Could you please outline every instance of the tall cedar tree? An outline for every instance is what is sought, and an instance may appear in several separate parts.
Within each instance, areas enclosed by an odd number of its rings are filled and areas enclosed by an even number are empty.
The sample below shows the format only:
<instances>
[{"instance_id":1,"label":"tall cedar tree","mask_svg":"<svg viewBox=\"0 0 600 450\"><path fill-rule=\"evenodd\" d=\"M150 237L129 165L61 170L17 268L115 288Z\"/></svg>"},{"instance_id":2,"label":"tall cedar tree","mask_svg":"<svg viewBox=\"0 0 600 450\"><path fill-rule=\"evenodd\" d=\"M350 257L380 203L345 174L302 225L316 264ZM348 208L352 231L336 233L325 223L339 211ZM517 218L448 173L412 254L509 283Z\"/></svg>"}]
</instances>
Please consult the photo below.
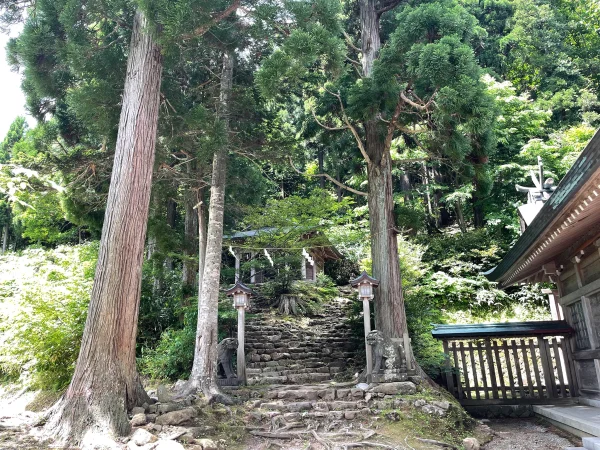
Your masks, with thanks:
<instances>
[{"instance_id":1,"label":"tall cedar tree","mask_svg":"<svg viewBox=\"0 0 600 450\"><path fill-rule=\"evenodd\" d=\"M115 156L93 288L79 356L71 384L64 395L54 408L52 416L46 426L46 433L62 442L93 442L102 436L128 434L130 427L126 410L149 400L137 373L135 354L138 312L140 299L141 273L150 195L159 107L162 66L161 50L148 31L148 24L142 12L135 13Z\"/></svg>"},{"instance_id":2,"label":"tall cedar tree","mask_svg":"<svg viewBox=\"0 0 600 450\"><path fill-rule=\"evenodd\" d=\"M286 103L281 97L290 91L314 105L313 114L324 129L334 133L350 133L365 162L368 176L368 198L373 276L380 280L375 302L375 326L389 337L406 337L407 330L398 253L395 217L391 150L401 137L436 156L453 161L457 171L484 185L486 156L494 146L490 131L494 113L493 100L487 95L470 45L483 33L475 18L451 0L426 3L413 7L402 1L359 0L349 5L348 20L344 21L338 3L332 0L315 0L305 9L294 3L285 19L284 37L261 68L257 78L264 96ZM386 33L382 31L382 20L385 16Z\"/></svg>"}]
</instances>

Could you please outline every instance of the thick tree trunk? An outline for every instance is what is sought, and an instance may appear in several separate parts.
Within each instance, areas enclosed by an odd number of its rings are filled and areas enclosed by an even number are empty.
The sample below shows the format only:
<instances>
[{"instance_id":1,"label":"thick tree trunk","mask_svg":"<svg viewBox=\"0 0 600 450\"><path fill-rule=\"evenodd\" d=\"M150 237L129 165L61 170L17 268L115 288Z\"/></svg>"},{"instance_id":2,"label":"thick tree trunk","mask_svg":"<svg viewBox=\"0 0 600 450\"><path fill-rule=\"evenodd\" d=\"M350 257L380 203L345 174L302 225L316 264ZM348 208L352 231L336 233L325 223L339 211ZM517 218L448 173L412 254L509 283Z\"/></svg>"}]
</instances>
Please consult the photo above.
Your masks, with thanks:
<instances>
[{"instance_id":1,"label":"thick tree trunk","mask_svg":"<svg viewBox=\"0 0 600 450\"><path fill-rule=\"evenodd\" d=\"M379 30L379 18L376 11L376 0L360 0L360 21L361 31L362 59L363 77L370 77L372 72L374 62L378 55L381 45Z\"/></svg>"},{"instance_id":2,"label":"thick tree trunk","mask_svg":"<svg viewBox=\"0 0 600 450\"><path fill-rule=\"evenodd\" d=\"M364 122L365 136L365 148L370 160L367 166L368 172L368 198L373 276L381 282L376 292L375 307L375 327L389 338L402 338L407 329L400 273L395 223L390 149L385 144L385 131L380 120L374 117ZM381 46L379 31L379 18L377 14L375 0L360 0L360 7L363 77L371 76L373 65Z\"/></svg>"},{"instance_id":3,"label":"thick tree trunk","mask_svg":"<svg viewBox=\"0 0 600 450\"><path fill-rule=\"evenodd\" d=\"M202 284L199 297L198 319L194 360L190 381L191 387L200 390L209 398L219 394L219 390L216 383L217 367L218 296L219 290L222 249L224 211L228 152L228 148L226 144L215 153L213 161L211 192L209 208L209 217ZM229 128L229 109L231 98L234 57L232 52L223 54L223 65L221 83L219 117L225 124L227 132Z\"/></svg>"},{"instance_id":4,"label":"thick tree trunk","mask_svg":"<svg viewBox=\"0 0 600 450\"><path fill-rule=\"evenodd\" d=\"M60 442L81 443L99 443L105 441L107 436L124 435L130 431L127 410L148 400L136 370L135 350L141 282L141 273L152 179L162 66L161 50L146 30L148 23L139 10L135 15L114 161L94 283L80 351L72 381L67 391L55 406L46 426L46 433Z\"/></svg>"},{"instance_id":5,"label":"thick tree trunk","mask_svg":"<svg viewBox=\"0 0 600 450\"><path fill-rule=\"evenodd\" d=\"M376 296L374 303L376 329L383 332L386 337L402 337L407 329L398 254L397 237L395 225L391 164L391 158L389 152L383 152L378 162L372 162L368 167L368 200L373 276L381 282L376 290ZM369 139L366 146L371 155L375 156L375 146L369 146Z\"/></svg>"},{"instance_id":6,"label":"thick tree trunk","mask_svg":"<svg viewBox=\"0 0 600 450\"><path fill-rule=\"evenodd\" d=\"M485 225L485 216L482 203L480 198L475 193L472 198L473 212L473 222L475 228L483 228Z\"/></svg>"},{"instance_id":7,"label":"thick tree trunk","mask_svg":"<svg viewBox=\"0 0 600 450\"><path fill-rule=\"evenodd\" d=\"M202 286L204 275L205 260L206 256L207 238L206 215L206 210L204 202L204 187L199 192L199 202L197 206L198 224L198 234L199 238L198 255L199 259L198 270L198 296L200 297ZM199 297L198 304L200 304L200 299Z\"/></svg>"}]
</instances>

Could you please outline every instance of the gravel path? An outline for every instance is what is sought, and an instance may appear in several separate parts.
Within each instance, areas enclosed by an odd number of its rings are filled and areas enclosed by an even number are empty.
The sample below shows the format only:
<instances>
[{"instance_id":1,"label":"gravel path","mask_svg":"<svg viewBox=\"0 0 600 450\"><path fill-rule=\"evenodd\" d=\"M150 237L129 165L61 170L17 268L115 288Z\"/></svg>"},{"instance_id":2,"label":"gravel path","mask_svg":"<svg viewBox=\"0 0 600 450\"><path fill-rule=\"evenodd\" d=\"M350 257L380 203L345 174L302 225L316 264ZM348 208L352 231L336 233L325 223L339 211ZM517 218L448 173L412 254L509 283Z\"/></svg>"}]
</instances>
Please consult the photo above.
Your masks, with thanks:
<instances>
[{"instance_id":1,"label":"gravel path","mask_svg":"<svg viewBox=\"0 0 600 450\"><path fill-rule=\"evenodd\" d=\"M562 450L566 447L573 446L581 446L581 440L562 431L554 427L547 423L534 419L507 419L505 420L492 420L486 424L494 431L495 435L492 441L483 447L483 450Z\"/></svg>"}]
</instances>

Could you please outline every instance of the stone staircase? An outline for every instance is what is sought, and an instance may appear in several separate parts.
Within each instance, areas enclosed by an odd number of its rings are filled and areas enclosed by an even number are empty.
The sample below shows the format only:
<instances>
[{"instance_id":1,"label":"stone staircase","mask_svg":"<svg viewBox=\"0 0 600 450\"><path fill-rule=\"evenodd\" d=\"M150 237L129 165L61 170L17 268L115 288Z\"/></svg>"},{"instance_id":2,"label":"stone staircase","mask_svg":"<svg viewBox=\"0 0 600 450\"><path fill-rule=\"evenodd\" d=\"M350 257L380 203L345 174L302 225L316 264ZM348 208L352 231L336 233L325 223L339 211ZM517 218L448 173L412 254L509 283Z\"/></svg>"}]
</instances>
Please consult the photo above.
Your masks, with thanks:
<instances>
[{"instance_id":1,"label":"stone staircase","mask_svg":"<svg viewBox=\"0 0 600 450\"><path fill-rule=\"evenodd\" d=\"M371 422L379 411L393 409L412 404L413 400L405 400L398 396L417 393L417 386L411 381L374 385L356 385L352 382L338 383L319 383L307 385L282 385L271 387L252 396L261 396L257 399L251 400L251 412L247 419L247 428L253 435L268 438L282 437L282 432L293 434L310 434L309 430L318 430L326 432L337 431L355 421L366 423ZM449 402L441 400L426 406L432 408L431 414L444 415L451 406ZM356 433L361 440L366 437Z\"/></svg>"},{"instance_id":2,"label":"stone staircase","mask_svg":"<svg viewBox=\"0 0 600 450\"><path fill-rule=\"evenodd\" d=\"M247 319L245 340L246 344L247 372L247 385L270 384L296 384L321 382L332 380L335 375L354 365L358 343L357 339L352 332L347 318L351 300L339 297L324 305L320 312L309 317L294 317L284 316L262 309Z\"/></svg>"}]
</instances>

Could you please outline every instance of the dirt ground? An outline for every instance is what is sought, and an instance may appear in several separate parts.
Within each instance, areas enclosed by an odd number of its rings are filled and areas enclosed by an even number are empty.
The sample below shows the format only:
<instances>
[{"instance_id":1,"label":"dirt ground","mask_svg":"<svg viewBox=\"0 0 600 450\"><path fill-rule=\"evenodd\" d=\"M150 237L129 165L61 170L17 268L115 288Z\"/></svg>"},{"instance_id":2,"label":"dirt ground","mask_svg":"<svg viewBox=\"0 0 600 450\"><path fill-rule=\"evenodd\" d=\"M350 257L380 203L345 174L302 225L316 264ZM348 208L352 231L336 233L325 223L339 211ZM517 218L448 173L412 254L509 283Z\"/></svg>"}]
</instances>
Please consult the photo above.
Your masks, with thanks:
<instances>
[{"instance_id":1,"label":"dirt ground","mask_svg":"<svg viewBox=\"0 0 600 450\"><path fill-rule=\"evenodd\" d=\"M546 422L536 419L508 419L504 420L493 420L486 423L495 433L493 440L483 447L484 450L562 450L566 447L571 446L582 446L581 439L580 439L562 431Z\"/></svg>"},{"instance_id":2,"label":"dirt ground","mask_svg":"<svg viewBox=\"0 0 600 450\"><path fill-rule=\"evenodd\" d=\"M552 426L546 422L536 419L508 419L487 421L485 424L492 429L494 436L492 441L482 447L482 450L561 450L569 446L581 446L581 440ZM39 415L27 410L34 397L34 393L24 391L8 393L2 391L0 386L0 450L30 450L45 449L49 447L35 440L29 433L33 424L39 420ZM307 442L274 442L270 444L261 439L249 438L241 446L245 450L262 450L266 448L293 449L319 448L318 444L310 446ZM382 429L382 438L392 447L403 449L435 448L412 439L401 439L399 443L397 437L390 435L386 430ZM240 447L233 445L232 450Z\"/></svg>"}]
</instances>

